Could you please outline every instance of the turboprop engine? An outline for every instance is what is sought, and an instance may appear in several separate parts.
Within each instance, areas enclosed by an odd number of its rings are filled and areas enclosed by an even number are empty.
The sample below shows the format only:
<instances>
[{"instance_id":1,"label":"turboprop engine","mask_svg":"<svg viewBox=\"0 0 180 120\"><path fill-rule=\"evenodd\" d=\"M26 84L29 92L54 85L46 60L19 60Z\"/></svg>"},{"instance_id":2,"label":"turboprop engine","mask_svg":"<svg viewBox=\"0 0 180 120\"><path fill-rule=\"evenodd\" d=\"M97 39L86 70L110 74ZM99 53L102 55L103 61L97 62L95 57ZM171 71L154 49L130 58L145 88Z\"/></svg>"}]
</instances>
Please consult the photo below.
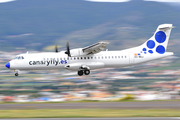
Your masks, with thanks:
<instances>
[{"instance_id":1,"label":"turboprop engine","mask_svg":"<svg viewBox=\"0 0 180 120\"><path fill-rule=\"evenodd\" d=\"M87 55L87 53L83 52L82 48L79 48L70 50L69 44L68 40L66 46L67 51L64 53L67 54L69 57L74 56L72 57L79 56Z\"/></svg>"},{"instance_id":2,"label":"turboprop engine","mask_svg":"<svg viewBox=\"0 0 180 120\"><path fill-rule=\"evenodd\" d=\"M76 57L74 56L82 56L86 55L95 54L105 49L106 47L104 46L110 43L108 42L99 42L90 46L88 46L84 48L79 48L70 50L69 44L68 40L66 46L67 51L64 53L67 54L70 58L72 56Z\"/></svg>"},{"instance_id":3,"label":"turboprop engine","mask_svg":"<svg viewBox=\"0 0 180 120\"><path fill-rule=\"evenodd\" d=\"M78 49L74 49L70 50L71 56L80 56L87 55L87 53L84 53L82 49L83 48L76 48Z\"/></svg>"}]
</instances>

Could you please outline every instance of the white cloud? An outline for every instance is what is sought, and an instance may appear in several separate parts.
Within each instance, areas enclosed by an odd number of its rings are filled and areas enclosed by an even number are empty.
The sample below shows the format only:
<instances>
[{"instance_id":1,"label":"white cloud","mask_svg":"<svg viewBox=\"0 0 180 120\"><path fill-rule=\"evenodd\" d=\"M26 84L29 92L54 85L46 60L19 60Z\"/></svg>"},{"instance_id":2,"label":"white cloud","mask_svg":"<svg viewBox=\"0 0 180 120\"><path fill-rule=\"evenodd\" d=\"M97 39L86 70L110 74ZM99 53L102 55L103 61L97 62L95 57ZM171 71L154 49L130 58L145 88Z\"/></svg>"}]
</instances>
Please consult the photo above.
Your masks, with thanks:
<instances>
[{"instance_id":1,"label":"white cloud","mask_svg":"<svg viewBox=\"0 0 180 120\"><path fill-rule=\"evenodd\" d=\"M15 1L16 0L0 0L0 3L3 3Z\"/></svg>"},{"instance_id":2,"label":"white cloud","mask_svg":"<svg viewBox=\"0 0 180 120\"><path fill-rule=\"evenodd\" d=\"M143 0L146 1L150 1L163 2L180 2L180 0Z\"/></svg>"},{"instance_id":3,"label":"white cloud","mask_svg":"<svg viewBox=\"0 0 180 120\"><path fill-rule=\"evenodd\" d=\"M84 1L97 2L128 2L132 0L86 0Z\"/></svg>"}]
</instances>

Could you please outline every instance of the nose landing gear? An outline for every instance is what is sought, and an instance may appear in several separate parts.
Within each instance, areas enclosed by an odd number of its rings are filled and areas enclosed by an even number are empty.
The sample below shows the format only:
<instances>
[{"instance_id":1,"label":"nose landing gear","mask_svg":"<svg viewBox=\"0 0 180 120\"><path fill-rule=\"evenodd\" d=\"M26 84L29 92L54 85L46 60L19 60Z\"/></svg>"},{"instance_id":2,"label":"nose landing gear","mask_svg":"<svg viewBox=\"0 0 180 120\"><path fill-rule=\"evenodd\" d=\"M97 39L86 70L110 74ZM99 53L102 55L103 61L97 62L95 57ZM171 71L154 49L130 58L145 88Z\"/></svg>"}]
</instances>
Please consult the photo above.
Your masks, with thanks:
<instances>
[{"instance_id":1,"label":"nose landing gear","mask_svg":"<svg viewBox=\"0 0 180 120\"><path fill-rule=\"evenodd\" d=\"M15 74L15 76L19 76L18 71L19 70L14 70Z\"/></svg>"},{"instance_id":2,"label":"nose landing gear","mask_svg":"<svg viewBox=\"0 0 180 120\"><path fill-rule=\"evenodd\" d=\"M15 76L18 76L20 74L16 73L15 72Z\"/></svg>"}]
</instances>

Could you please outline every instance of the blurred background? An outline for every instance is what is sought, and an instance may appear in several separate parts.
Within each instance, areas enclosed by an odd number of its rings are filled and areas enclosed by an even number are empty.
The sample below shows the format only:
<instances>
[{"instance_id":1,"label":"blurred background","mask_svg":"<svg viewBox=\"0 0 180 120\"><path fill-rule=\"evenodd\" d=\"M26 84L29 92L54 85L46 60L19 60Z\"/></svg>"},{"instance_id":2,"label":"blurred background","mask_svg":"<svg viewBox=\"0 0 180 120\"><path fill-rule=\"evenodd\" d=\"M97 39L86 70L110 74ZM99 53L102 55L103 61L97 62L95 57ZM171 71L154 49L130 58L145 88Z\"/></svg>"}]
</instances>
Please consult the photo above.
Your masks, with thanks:
<instances>
[{"instance_id":1,"label":"blurred background","mask_svg":"<svg viewBox=\"0 0 180 120\"><path fill-rule=\"evenodd\" d=\"M142 0L120 0L126 2L98 2L94 0L17 0L9 2L5 2L5 0L0 0L0 101L30 102L37 101L49 101L53 102L64 101L90 100L105 101L127 100L131 99L138 100L173 100L180 99L180 63L179 59L180 55L179 47L180 43L179 39L180 33L180 2L162 2ZM64 70L25 71L21 71L20 76L15 78L14 72L5 68L5 64L18 54L28 52L54 52L54 46L57 42L61 50L65 50L66 41L69 40L71 49L80 47L84 47L100 41L108 41L111 43L106 47L110 50L120 50L142 44L154 34L158 24L170 23L177 27L172 30L170 39L167 51L176 53L173 56L144 64L121 69L113 68L95 70L88 76L79 77L76 72Z\"/></svg>"}]
</instances>

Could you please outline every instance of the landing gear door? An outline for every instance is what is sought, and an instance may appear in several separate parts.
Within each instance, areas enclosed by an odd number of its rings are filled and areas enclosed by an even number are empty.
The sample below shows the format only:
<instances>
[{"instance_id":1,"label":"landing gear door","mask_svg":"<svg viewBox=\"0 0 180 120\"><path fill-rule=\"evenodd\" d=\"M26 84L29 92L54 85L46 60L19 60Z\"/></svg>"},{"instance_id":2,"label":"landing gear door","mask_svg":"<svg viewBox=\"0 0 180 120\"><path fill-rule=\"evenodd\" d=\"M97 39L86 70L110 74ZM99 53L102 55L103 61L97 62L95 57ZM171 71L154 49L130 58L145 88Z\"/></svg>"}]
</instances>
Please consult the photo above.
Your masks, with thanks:
<instances>
[{"instance_id":1,"label":"landing gear door","mask_svg":"<svg viewBox=\"0 0 180 120\"><path fill-rule=\"evenodd\" d=\"M134 64L134 54L135 53L129 52L129 64Z\"/></svg>"}]
</instances>

